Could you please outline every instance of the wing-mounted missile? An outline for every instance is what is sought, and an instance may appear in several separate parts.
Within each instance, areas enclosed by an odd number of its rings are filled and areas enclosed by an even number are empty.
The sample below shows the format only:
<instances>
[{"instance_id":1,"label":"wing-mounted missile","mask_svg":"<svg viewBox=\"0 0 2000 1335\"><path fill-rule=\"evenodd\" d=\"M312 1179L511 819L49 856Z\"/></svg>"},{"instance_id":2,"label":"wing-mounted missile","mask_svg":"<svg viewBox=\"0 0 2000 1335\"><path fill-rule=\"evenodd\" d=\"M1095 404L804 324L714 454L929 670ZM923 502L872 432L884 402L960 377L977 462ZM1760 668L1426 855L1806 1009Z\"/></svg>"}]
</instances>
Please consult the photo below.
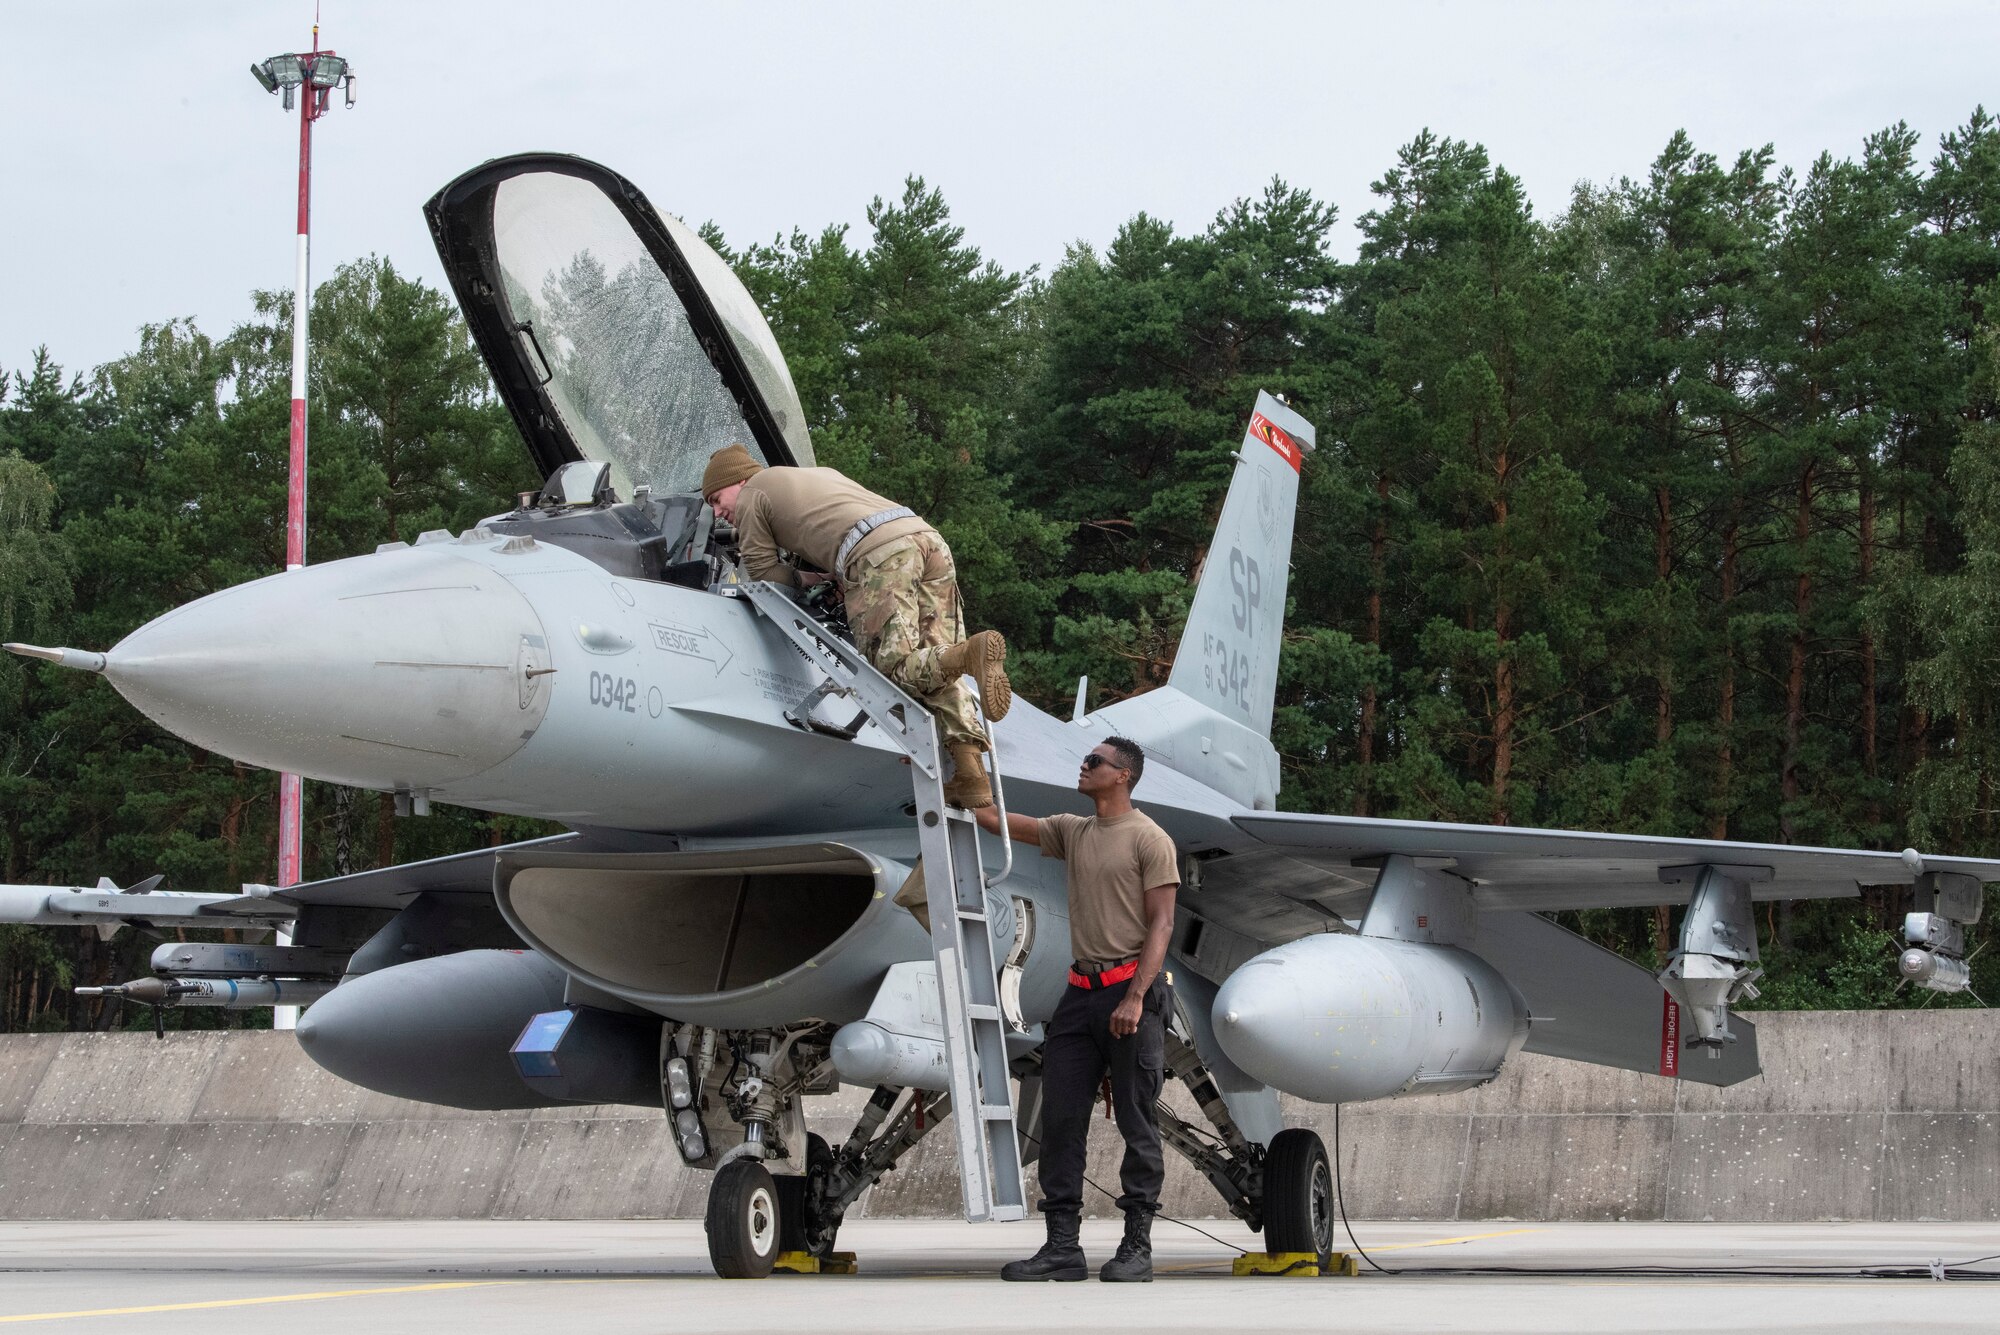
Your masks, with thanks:
<instances>
[{"instance_id":1,"label":"wing-mounted missile","mask_svg":"<svg viewBox=\"0 0 2000 1335\"><path fill-rule=\"evenodd\" d=\"M107 940L125 925L159 926L165 924L194 928L269 927L292 921L297 907L280 899L257 896L158 890L163 877L156 875L123 890L108 878L100 878L95 887L65 886L0 885L0 923L89 927Z\"/></svg>"},{"instance_id":2,"label":"wing-mounted missile","mask_svg":"<svg viewBox=\"0 0 2000 1335\"><path fill-rule=\"evenodd\" d=\"M349 952L322 948L230 943L170 942L157 947L151 961L157 976L104 987L87 986L74 989L78 996L110 998L152 1007L156 1037L165 1038L161 1011L168 1008L205 1007L240 1010L282 1005L307 1006L333 990ZM136 888L126 894L144 893Z\"/></svg>"},{"instance_id":3,"label":"wing-mounted missile","mask_svg":"<svg viewBox=\"0 0 2000 1335\"><path fill-rule=\"evenodd\" d=\"M101 987L87 986L74 988L78 996L109 998L151 1007L156 1039L164 1039L163 1009L191 1007L212 1007L226 1009L255 1009L280 1005L307 1006L325 996L336 985L330 980L197 978L154 977Z\"/></svg>"}]
</instances>

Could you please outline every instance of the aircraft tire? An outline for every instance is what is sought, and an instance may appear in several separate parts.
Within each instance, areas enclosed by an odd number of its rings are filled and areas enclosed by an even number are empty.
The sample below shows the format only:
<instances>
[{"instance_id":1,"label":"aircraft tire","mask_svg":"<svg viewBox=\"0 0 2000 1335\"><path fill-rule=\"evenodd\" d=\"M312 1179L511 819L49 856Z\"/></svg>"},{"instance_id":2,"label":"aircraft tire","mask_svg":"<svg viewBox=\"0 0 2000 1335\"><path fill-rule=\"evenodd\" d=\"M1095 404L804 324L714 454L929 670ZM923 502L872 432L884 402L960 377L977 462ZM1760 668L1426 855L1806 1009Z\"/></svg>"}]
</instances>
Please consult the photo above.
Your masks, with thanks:
<instances>
[{"instance_id":1,"label":"aircraft tire","mask_svg":"<svg viewBox=\"0 0 2000 1335\"><path fill-rule=\"evenodd\" d=\"M780 1214L782 1251L803 1251L822 1258L832 1252L838 1227L838 1220L830 1223L815 1217L814 1201L832 1167L832 1151L827 1141L815 1132L806 1136L805 1173L795 1175L775 1174Z\"/></svg>"},{"instance_id":2,"label":"aircraft tire","mask_svg":"<svg viewBox=\"0 0 2000 1335\"><path fill-rule=\"evenodd\" d=\"M771 1173L757 1160L740 1158L726 1164L716 1172L708 1198L705 1227L712 1264L719 1278L761 1278L770 1275L781 1249L782 1226L779 1193Z\"/></svg>"},{"instance_id":3,"label":"aircraft tire","mask_svg":"<svg viewBox=\"0 0 2000 1335\"><path fill-rule=\"evenodd\" d=\"M1267 1253L1311 1253L1324 1256L1332 1251L1335 1202L1329 1161L1321 1139L1310 1129L1296 1128L1282 1130L1272 1139L1264 1161L1262 1212Z\"/></svg>"}]
</instances>

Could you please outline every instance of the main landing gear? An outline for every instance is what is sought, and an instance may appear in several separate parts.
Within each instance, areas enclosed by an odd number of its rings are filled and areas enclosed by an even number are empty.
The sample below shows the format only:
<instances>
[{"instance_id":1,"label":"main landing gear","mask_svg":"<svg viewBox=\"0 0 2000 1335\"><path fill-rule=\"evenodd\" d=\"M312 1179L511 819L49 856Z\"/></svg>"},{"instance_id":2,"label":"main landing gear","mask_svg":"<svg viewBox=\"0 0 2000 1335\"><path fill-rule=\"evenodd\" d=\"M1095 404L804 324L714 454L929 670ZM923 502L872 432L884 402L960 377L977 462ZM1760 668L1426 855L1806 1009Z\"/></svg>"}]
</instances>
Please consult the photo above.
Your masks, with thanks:
<instances>
[{"instance_id":1,"label":"main landing gear","mask_svg":"<svg viewBox=\"0 0 2000 1335\"><path fill-rule=\"evenodd\" d=\"M1281 1131L1271 1141L1263 1162L1263 1222L1268 1254L1309 1253L1324 1257L1332 1252L1335 1205L1330 1163L1321 1138L1310 1129L1294 1128Z\"/></svg>"},{"instance_id":2,"label":"main landing gear","mask_svg":"<svg viewBox=\"0 0 2000 1335\"><path fill-rule=\"evenodd\" d=\"M782 1081L754 1093L784 1091L768 1109L737 1096L736 1119L761 1126L715 1170L705 1220L710 1256L718 1277L762 1278L778 1269L830 1271L843 1257L833 1250L844 1215L862 1193L890 1170L951 1111L949 1095L892 1086L878 1087L841 1146L799 1129L803 1173L773 1173L768 1165L787 1156L774 1128L794 1115L797 1090ZM1167 1046L1168 1068L1191 1094L1210 1126L1201 1128L1160 1105L1161 1137L1191 1161L1217 1189L1233 1214L1264 1234L1265 1252L1238 1262L1238 1273L1352 1273L1351 1259L1333 1251L1336 1210L1331 1162L1317 1133L1298 1127L1277 1132L1266 1147L1246 1138L1190 1041L1170 1028ZM1034 1108L1036 1065L1026 1058L1015 1066L1023 1078L1022 1108ZM1031 1113L1022 1122L1032 1138L1036 1119Z\"/></svg>"},{"instance_id":3,"label":"main landing gear","mask_svg":"<svg viewBox=\"0 0 2000 1335\"><path fill-rule=\"evenodd\" d=\"M1188 1035L1187 1021L1180 1017L1167 1033L1167 1064L1172 1075L1186 1088L1210 1125L1205 1129L1180 1117L1162 1101L1158 1108L1162 1138L1211 1182L1235 1216L1264 1235L1265 1253L1240 1259L1236 1274L1353 1273L1352 1259L1333 1252L1336 1205L1331 1164L1319 1135L1306 1128L1280 1130L1263 1146L1246 1137Z\"/></svg>"}]
</instances>

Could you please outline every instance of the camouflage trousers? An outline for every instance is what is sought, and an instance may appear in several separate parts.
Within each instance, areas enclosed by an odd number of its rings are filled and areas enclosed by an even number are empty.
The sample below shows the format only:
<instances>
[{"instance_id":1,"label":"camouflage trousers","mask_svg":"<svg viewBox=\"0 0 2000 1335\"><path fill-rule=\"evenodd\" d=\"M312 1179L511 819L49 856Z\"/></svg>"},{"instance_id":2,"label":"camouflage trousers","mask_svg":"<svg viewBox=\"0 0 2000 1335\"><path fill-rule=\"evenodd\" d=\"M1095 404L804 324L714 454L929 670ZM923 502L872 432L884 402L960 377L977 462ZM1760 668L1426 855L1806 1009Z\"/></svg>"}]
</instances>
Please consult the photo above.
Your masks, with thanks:
<instances>
[{"instance_id":1,"label":"camouflage trousers","mask_svg":"<svg viewBox=\"0 0 2000 1335\"><path fill-rule=\"evenodd\" d=\"M961 680L938 662L943 652L966 637L953 557L945 541L935 533L921 533L894 541L854 559L840 581L849 625L858 646L881 672L927 706L938 723L943 745L962 742L984 745L984 731L970 693Z\"/></svg>"}]
</instances>

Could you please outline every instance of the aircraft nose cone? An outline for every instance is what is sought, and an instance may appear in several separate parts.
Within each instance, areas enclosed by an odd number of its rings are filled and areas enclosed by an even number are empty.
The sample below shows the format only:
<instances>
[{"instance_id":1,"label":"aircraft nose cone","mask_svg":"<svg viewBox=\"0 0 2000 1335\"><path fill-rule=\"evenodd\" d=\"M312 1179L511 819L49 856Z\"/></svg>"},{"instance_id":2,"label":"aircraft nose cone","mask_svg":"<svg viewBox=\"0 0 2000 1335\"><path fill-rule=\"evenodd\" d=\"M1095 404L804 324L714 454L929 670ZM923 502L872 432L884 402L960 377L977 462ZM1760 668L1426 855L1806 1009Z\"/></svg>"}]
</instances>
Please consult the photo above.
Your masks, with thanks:
<instances>
[{"instance_id":1,"label":"aircraft nose cone","mask_svg":"<svg viewBox=\"0 0 2000 1335\"><path fill-rule=\"evenodd\" d=\"M543 627L528 601L495 571L447 550L421 546L306 567L212 594L142 626L107 653L104 673L124 697L157 723L190 742L250 764L364 788L435 787L482 772L518 750L542 719L550 692L531 671L549 662Z\"/></svg>"}]
</instances>

